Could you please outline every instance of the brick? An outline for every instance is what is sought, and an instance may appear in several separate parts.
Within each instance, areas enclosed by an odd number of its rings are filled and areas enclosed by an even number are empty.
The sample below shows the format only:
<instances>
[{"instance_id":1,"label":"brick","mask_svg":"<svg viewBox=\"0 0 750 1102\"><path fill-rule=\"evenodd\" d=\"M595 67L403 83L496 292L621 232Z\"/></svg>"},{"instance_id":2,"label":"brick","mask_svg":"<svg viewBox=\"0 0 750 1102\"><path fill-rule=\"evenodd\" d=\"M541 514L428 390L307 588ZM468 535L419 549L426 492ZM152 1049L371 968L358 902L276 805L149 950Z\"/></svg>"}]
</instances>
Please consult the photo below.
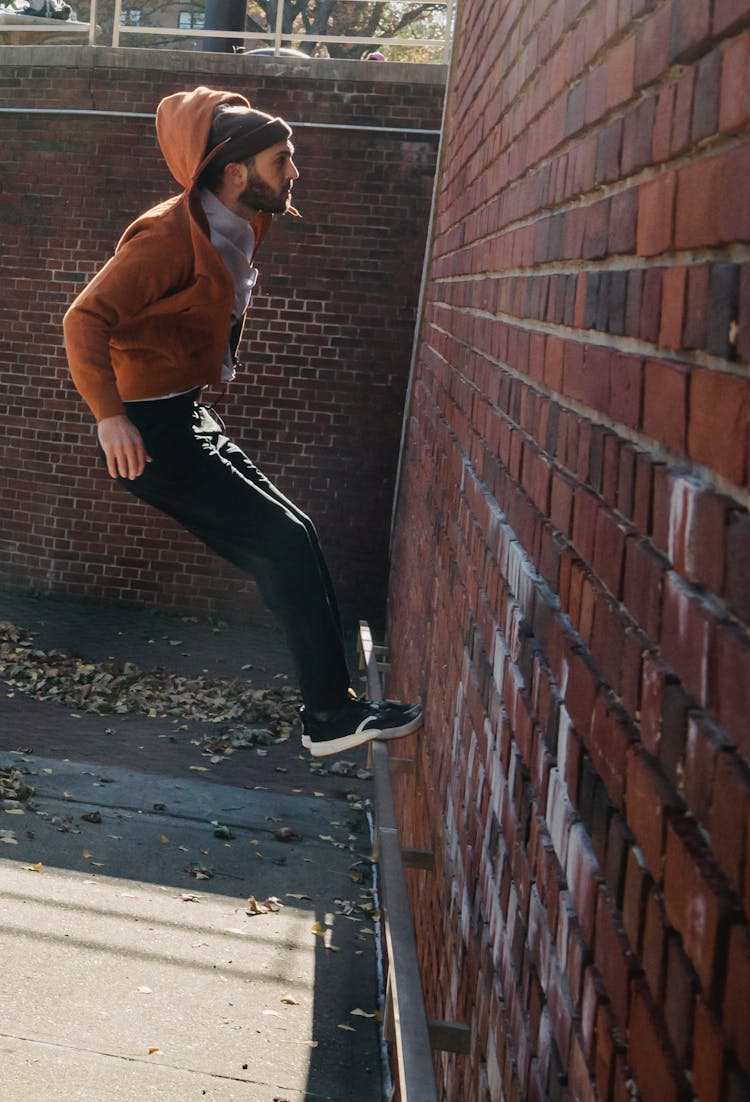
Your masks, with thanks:
<instances>
[{"instance_id":1,"label":"brick","mask_svg":"<svg viewBox=\"0 0 750 1102\"><path fill-rule=\"evenodd\" d=\"M626 635L626 625L615 604L597 592L593 608L593 618L589 644L590 652L600 674L602 681L608 685L617 696L619 694Z\"/></svg>"},{"instance_id":2,"label":"brick","mask_svg":"<svg viewBox=\"0 0 750 1102\"><path fill-rule=\"evenodd\" d=\"M581 80L569 90L567 100L565 136L569 137L581 130L585 122L586 92L586 80Z\"/></svg>"},{"instance_id":3,"label":"brick","mask_svg":"<svg viewBox=\"0 0 750 1102\"><path fill-rule=\"evenodd\" d=\"M730 514L727 531L725 557L725 569L726 583L724 594L727 602L733 612L746 623L750 623L750 516L744 512L735 511Z\"/></svg>"},{"instance_id":4,"label":"brick","mask_svg":"<svg viewBox=\"0 0 750 1102\"><path fill-rule=\"evenodd\" d=\"M594 948L594 961L603 981L606 993L611 1003L617 1025L623 1032L627 1029L630 981L636 970L636 963L624 934L615 917L615 907L605 888L600 885L597 896L596 917L596 936Z\"/></svg>"},{"instance_id":5,"label":"brick","mask_svg":"<svg viewBox=\"0 0 750 1102\"><path fill-rule=\"evenodd\" d=\"M646 898L640 959L649 989L654 1000L661 1003L663 992L666 958L666 918L664 912L662 894L649 885Z\"/></svg>"},{"instance_id":6,"label":"brick","mask_svg":"<svg viewBox=\"0 0 750 1102\"><path fill-rule=\"evenodd\" d=\"M636 237L638 202L638 190L634 187L613 196L610 203L609 232L607 249L609 254L629 254L634 253L636 246ZM626 273L630 276L635 273Z\"/></svg>"},{"instance_id":7,"label":"brick","mask_svg":"<svg viewBox=\"0 0 750 1102\"><path fill-rule=\"evenodd\" d=\"M725 45L721 75L719 113L719 127L722 132L732 132L741 128L750 117L750 31L747 31Z\"/></svg>"},{"instance_id":8,"label":"brick","mask_svg":"<svg viewBox=\"0 0 750 1102\"><path fill-rule=\"evenodd\" d=\"M641 422L641 397L643 382L643 360L638 356L615 355L611 357L609 363L609 414L612 419L635 430Z\"/></svg>"},{"instance_id":9,"label":"brick","mask_svg":"<svg viewBox=\"0 0 750 1102\"><path fill-rule=\"evenodd\" d=\"M750 419L750 380L716 371L697 369L690 374L690 401L691 417L688 429L687 448L690 458L737 484L742 484L746 473L746 457L743 448L737 444L746 440Z\"/></svg>"},{"instance_id":10,"label":"brick","mask_svg":"<svg viewBox=\"0 0 750 1102\"><path fill-rule=\"evenodd\" d=\"M632 1066L634 1082L644 1102L678 1102L684 1089L684 1085L655 1005L644 984L636 982L633 986L633 992L628 1034L629 1039L628 1056Z\"/></svg>"},{"instance_id":11,"label":"brick","mask_svg":"<svg viewBox=\"0 0 750 1102\"><path fill-rule=\"evenodd\" d=\"M750 362L750 264L746 263L741 265L739 296L739 316L736 346L739 359L746 363Z\"/></svg>"},{"instance_id":12,"label":"brick","mask_svg":"<svg viewBox=\"0 0 750 1102\"><path fill-rule=\"evenodd\" d=\"M596 1026L596 1046L594 1076L599 1098L611 1098L615 1062L617 1054L616 1049L617 1042L615 1033L616 1025L611 1009L607 1003L599 1003L597 1007Z\"/></svg>"},{"instance_id":13,"label":"brick","mask_svg":"<svg viewBox=\"0 0 750 1102\"><path fill-rule=\"evenodd\" d=\"M690 147L693 112L695 77L695 69L691 67L685 70L676 84L670 148L671 155L675 157L681 153L686 153Z\"/></svg>"},{"instance_id":14,"label":"brick","mask_svg":"<svg viewBox=\"0 0 750 1102\"><path fill-rule=\"evenodd\" d=\"M620 453L622 445L622 440L612 432L605 435L602 476L602 496L607 505L614 510L617 506L617 491L620 463Z\"/></svg>"},{"instance_id":15,"label":"brick","mask_svg":"<svg viewBox=\"0 0 750 1102\"><path fill-rule=\"evenodd\" d=\"M671 84L661 89L657 98L654 117L651 157L655 165L668 160L671 155L671 138L675 98L675 86Z\"/></svg>"},{"instance_id":16,"label":"brick","mask_svg":"<svg viewBox=\"0 0 750 1102\"><path fill-rule=\"evenodd\" d=\"M700 61L697 70L691 127L691 142L697 143L717 133L719 128L720 85L722 58L721 52L717 48Z\"/></svg>"},{"instance_id":17,"label":"brick","mask_svg":"<svg viewBox=\"0 0 750 1102\"><path fill-rule=\"evenodd\" d=\"M705 1000L699 996L695 1002L691 1076L694 1093L701 1102L722 1102L726 1097L724 1088L725 1078L725 1055L723 1035L716 1019L706 1004Z\"/></svg>"},{"instance_id":18,"label":"brick","mask_svg":"<svg viewBox=\"0 0 750 1102\"><path fill-rule=\"evenodd\" d=\"M719 225L719 239L725 242L750 242L750 204L744 183L750 170L750 145L743 144L733 148L725 155L723 163L723 182L721 194L721 209Z\"/></svg>"},{"instance_id":19,"label":"brick","mask_svg":"<svg viewBox=\"0 0 750 1102\"><path fill-rule=\"evenodd\" d=\"M573 398L600 411L607 410L609 402L609 372L610 362L608 350L580 344L568 342L565 349L563 384L566 396Z\"/></svg>"},{"instance_id":20,"label":"brick","mask_svg":"<svg viewBox=\"0 0 750 1102\"><path fill-rule=\"evenodd\" d=\"M586 89L585 122L588 126L600 119L605 110L607 87L607 69L605 64L601 64L589 71L585 79Z\"/></svg>"},{"instance_id":21,"label":"brick","mask_svg":"<svg viewBox=\"0 0 750 1102\"><path fill-rule=\"evenodd\" d=\"M592 204L586 211L584 226L584 236L581 254L583 258L589 260L606 258L609 227L609 199Z\"/></svg>"},{"instance_id":22,"label":"brick","mask_svg":"<svg viewBox=\"0 0 750 1102\"><path fill-rule=\"evenodd\" d=\"M732 30L735 25L746 18L747 14L746 0L715 0L712 27L713 33L718 35Z\"/></svg>"},{"instance_id":23,"label":"brick","mask_svg":"<svg viewBox=\"0 0 750 1102\"><path fill-rule=\"evenodd\" d=\"M670 470L665 464L653 465L652 478L653 489L650 522L645 526L636 522L636 527L641 531L646 531L657 549L666 555L669 547L669 529L672 499L673 481Z\"/></svg>"},{"instance_id":24,"label":"brick","mask_svg":"<svg viewBox=\"0 0 750 1102\"><path fill-rule=\"evenodd\" d=\"M627 716L606 691L602 690L597 697L591 719L590 734L587 747L597 770L605 786L609 798L616 809L623 813L627 751L635 738L635 730Z\"/></svg>"},{"instance_id":25,"label":"brick","mask_svg":"<svg viewBox=\"0 0 750 1102\"><path fill-rule=\"evenodd\" d=\"M641 185L639 189L639 205L637 231L637 255L642 256L654 256L669 250L673 240L673 233L675 198L677 190L677 174L672 171L663 174Z\"/></svg>"},{"instance_id":26,"label":"brick","mask_svg":"<svg viewBox=\"0 0 750 1102\"><path fill-rule=\"evenodd\" d=\"M729 937L726 990L724 995L722 1020L729 1042L735 1050L739 1064L746 1075L750 1076L750 1000L747 995L750 990L750 931L747 926L733 925Z\"/></svg>"},{"instance_id":27,"label":"brick","mask_svg":"<svg viewBox=\"0 0 750 1102\"><path fill-rule=\"evenodd\" d=\"M707 264L700 264L688 268L687 299L685 313L685 322L682 343L683 347L689 349L702 349L706 347L708 327L709 297L709 282L711 267Z\"/></svg>"},{"instance_id":28,"label":"brick","mask_svg":"<svg viewBox=\"0 0 750 1102\"><path fill-rule=\"evenodd\" d=\"M639 267L628 272L628 289L626 299L626 317L624 317L624 335L631 337L639 337L641 330L641 301L643 293L643 273ZM612 241L610 237L610 251L614 251L612 247ZM661 279L659 286L661 291ZM616 202L612 199L612 204Z\"/></svg>"},{"instance_id":29,"label":"brick","mask_svg":"<svg viewBox=\"0 0 750 1102\"><path fill-rule=\"evenodd\" d=\"M668 920L681 937L684 949L697 975L703 992L711 1004L718 996L722 975L722 957L731 909L731 901L723 881L707 850L700 840L696 827L687 820L670 820L667 824L667 844L664 877L664 905Z\"/></svg>"},{"instance_id":30,"label":"brick","mask_svg":"<svg viewBox=\"0 0 750 1102\"><path fill-rule=\"evenodd\" d=\"M747 720L750 715L750 646L745 633L729 624L723 624L717 627L711 684L713 710L718 722L737 746L745 760L750 760L750 725Z\"/></svg>"},{"instance_id":31,"label":"brick","mask_svg":"<svg viewBox=\"0 0 750 1102\"><path fill-rule=\"evenodd\" d=\"M661 360L648 359L644 364L643 431L665 447L678 454L684 454L687 423L687 403L689 376L688 370L681 365Z\"/></svg>"},{"instance_id":32,"label":"brick","mask_svg":"<svg viewBox=\"0 0 750 1102\"><path fill-rule=\"evenodd\" d=\"M729 741L716 725L704 713L694 712L688 714L684 774L684 795L687 807L704 829L708 830L714 795L714 782L717 760L722 750L729 747Z\"/></svg>"},{"instance_id":33,"label":"brick","mask_svg":"<svg viewBox=\"0 0 750 1102\"><path fill-rule=\"evenodd\" d=\"M692 696L703 705L707 704L709 689L709 662L716 618L697 592L691 590L674 572L668 572L665 577L660 638L662 653Z\"/></svg>"},{"instance_id":34,"label":"brick","mask_svg":"<svg viewBox=\"0 0 750 1102\"><path fill-rule=\"evenodd\" d=\"M623 139L623 124L622 119L617 119L600 129L597 141L597 154L595 176L595 183L610 183L619 179L620 175L620 157Z\"/></svg>"},{"instance_id":35,"label":"brick","mask_svg":"<svg viewBox=\"0 0 750 1102\"><path fill-rule=\"evenodd\" d=\"M659 336L659 345L674 350L679 350L682 345L682 333L685 310L685 306L688 268L681 266L675 266L666 269L663 276L661 321Z\"/></svg>"},{"instance_id":36,"label":"brick","mask_svg":"<svg viewBox=\"0 0 750 1102\"><path fill-rule=\"evenodd\" d=\"M683 952L677 937L671 936L667 941L664 1000L663 1010L667 1032L681 1068L687 1066L692 1038L693 1018L693 1009L697 985L694 973L687 958Z\"/></svg>"},{"instance_id":37,"label":"brick","mask_svg":"<svg viewBox=\"0 0 750 1102\"><path fill-rule=\"evenodd\" d=\"M597 889L598 867L590 840L583 824L579 822L572 825L570 832L565 872L571 896L584 939L590 945L593 940Z\"/></svg>"},{"instance_id":38,"label":"brick","mask_svg":"<svg viewBox=\"0 0 750 1102\"><path fill-rule=\"evenodd\" d=\"M672 0L669 52L668 57L670 64L688 62L695 58L710 35L711 14L708 5L696 4L691 0Z\"/></svg>"},{"instance_id":39,"label":"brick","mask_svg":"<svg viewBox=\"0 0 750 1102\"><path fill-rule=\"evenodd\" d=\"M607 331L608 325L611 276L611 272L601 272L596 274L596 293L589 311L594 311L591 327L603 332Z\"/></svg>"},{"instance_id":40,"label":"brick","mask_svg":"<svg viewBox=\"0 0 750 1102\"><path fill-rule=\"evenodd\" d=\"M656 96L648 96L625 115L623 126L621 161L622 176L626 177L651 164L652 159L653 137L656 115Z\"/></svg>"},{"instance_id":41,"label":"brick","mask_svg":"<svg viewBox=\"0 0 750 1102\"><path fill-rule=\"evenodd\" d=\"M676 476L670 478L669 524L667 536L667 554L676 571L688 581L700 584L711 592L720 593L723 589L727 518L731 503L696 478Z\"/></svg>"},{"instance_id":42,"label":"brick","mask_svg":"<svg viewBox=\"0 0 750 1102\"><path fill-rule=\"evenodd\" d=\"M750 817L750 769L738 754L725 750L719 754L716 761L715 778L709 830L711 837L713 853L732 890L742 900L745 888L744 878L748 847L747 824Z\"/></svg>"},{"instance_id":43,"label":"brick","mask_svg":"<svg viewBox=\"0 0 750 1102\"><path fill-rule=\"evenodd\" d=\"M604 868L605 881L610 894L617 908L621 910L624 894L628 852L632 847L633 838L627 826L624 816L613 812L609 817L609 821Z\"/></svg>"},{"instance_id":44,"label":"brick","mask_svg":"<svg viewBox=\"0 0 750 1102\"><path fill-rule=\"evenodd\" d=\"M709 319L707 329L706 347L709 352L720 357L729 358L733 345L732 336L738 320L739 294L739 278L740 270L738 265L717 263L710 266L709 295Z\"/></svg>"},{"instance_id":45,"label":"brick","mask_svg":"<svg viewBox=\"0 0 750 1102\"><path fill-rule=\"evenodd\" d=\"M635 36L632 35L610 50L607 59L606 67L607 77L606 106L608 111L630 99L633 95L635 62Z\"/></svg>"},{"instance_id":46,"label":"brick","mask_svg":"<svg viewBox=\"0 0 750 1102\"><path fill-rule=\"evenodd\" d=\"M674 243L676 248L694 248L718 244L721 240L721 204L724 185L725 164L721 155L700 159L680 169L677 175L677 190Z\"/></svg>"},{"instance_id":47,"label":"brick","mask_svg":"<svg viewBox=\"0 0 750 1102\"><path fill-rule=\"evenodd\" d=\"M625 546L628 529L606 510L600 509L596 517L595 537L592 561L596 573L612 595L619 599L621 593Z\"/></svg>"},{"instance_id":48,"label":"brick","mask_svg":"<svg viewBox=\"0 0 750 1102\"><path fill-rule=\"evenodd\" d=\"M663 269L657 268L650 268L643 273L639 273L639 285L642 281L642 295L638 306L639 318L635 319L638 323L631 334L638 337L656 344L660 327Z\"/></svg>"},{"instance_id":49,"label":"brick","mask_svg":"<svg viewBox=\"0 0 750 1102\"><path fill-rule=\"evenodd\" d=\"M632 846L627 850L625 880L622 905L623 927L629 942L630 948L634 955L639 956L641 951L641 939L646 907L646 898L649 885L649 877L638 851Z\"/></svg>"},{"instance_id":50,"label":"brick","mask_svg":"<svg viewBox=\"0 0 750 1102\"><path fill-rule=\"evenodd\" d=\"M634 76L635 87L640 88L658 79L666 69L669 62L669 55L671 31L671 2L661 4L658 10L644 20L638 29L636 37L636 56Z\"/></svg>"},{"instance_id":51,"label":"brick","mask_svg":"<svg viewBox=\"0 0 750 1102\"><path fill-rule=\"evenodd\" d=\"M628 755L626 790L626 804L627 822L643 854L647 869L656 883L661 885L665 845L666 817L679 811L680 803L676 794L651 756L636 747Z\"/></svg>"}]
</instances>

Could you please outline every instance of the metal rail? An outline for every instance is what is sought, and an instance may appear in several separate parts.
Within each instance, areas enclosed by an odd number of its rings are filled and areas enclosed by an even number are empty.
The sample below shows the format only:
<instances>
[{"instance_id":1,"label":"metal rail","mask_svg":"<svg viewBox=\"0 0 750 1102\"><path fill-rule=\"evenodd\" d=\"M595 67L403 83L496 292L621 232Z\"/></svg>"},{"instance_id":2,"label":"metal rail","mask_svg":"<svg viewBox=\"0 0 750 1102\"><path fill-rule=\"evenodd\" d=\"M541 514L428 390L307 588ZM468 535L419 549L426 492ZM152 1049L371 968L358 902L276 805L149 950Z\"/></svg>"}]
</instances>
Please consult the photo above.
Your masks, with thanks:
<instances>
[{"instance_id":1,"label":"metal rail","mask_svg":"<svg viewBox=\"0 0 750 1102\"><path fill-rule=\"evenodd\" d=\"M343 36L293 32L283 33L284 0L280 0L277 6L275 26L264 33L232 29L210 30L199 28L172 28L121 24L122 0L115 0L112 46L119 47L121 35L136 34L165 37L183 37L196 39L229 37L247 42L264 42L273 46L274 53L278 55L285 44L295 45L312 38L315 42L353 44L360 42L364 45L409 47L434 46L442 48L446 62L450 50L451 30L456 0L434 0L446 9L445 38L433 39L355 36ZM95 24L97 0L91 0L90 24ZM393 0L408 7L420 4L424 0ZM350 2L372 2L372 0L346 0Z\"/></svg>"},{"instance_id":2,"label":"metal rail","mask_svg":"<svg viewBox=\"0 0 750 1102\"><path fill-rule=\"evenodd\" d=\"M469 1027L458 1023L427 1021L414 932L404 874L405 867L434 869L433 852L401 848L391 786L391 772L414 772L414 760L389 756L386 743L376 741L370 744L375 791L375 838L374 857L379 867L382 899L381 910L387 953L386 1003L383 1028L385 1039L395 1047L400 1102L439 1102L432 1055L434 1049L468 1054L471 1039ZM380 672L388 668L386 648L374 646L368 623L360 620L358 641L361 666L366 672L369 699L382 700Z\"/></svg>"}]
</instances>

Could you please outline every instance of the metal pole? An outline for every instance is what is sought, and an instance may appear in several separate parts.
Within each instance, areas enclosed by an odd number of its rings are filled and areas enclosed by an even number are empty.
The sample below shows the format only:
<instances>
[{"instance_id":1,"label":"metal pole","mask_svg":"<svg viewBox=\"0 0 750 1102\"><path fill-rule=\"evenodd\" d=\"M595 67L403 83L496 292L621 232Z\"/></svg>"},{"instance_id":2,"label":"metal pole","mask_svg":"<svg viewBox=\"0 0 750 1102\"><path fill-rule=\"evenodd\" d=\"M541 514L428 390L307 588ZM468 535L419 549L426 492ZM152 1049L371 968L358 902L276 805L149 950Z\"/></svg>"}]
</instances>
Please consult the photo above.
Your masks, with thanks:
<instances>
[{"instance_id":1,"label":"metal pole","mask_svg":"<svg viewBox=\"0 0 750 1102\"><path fill-rule=\"evenodd\" d=\"M274 54L279 56L281 48L283 27L284 6L285 0L277 0L274 42Z\"/></svg>"},{"instance_id":2,"label":"metal pole","mask_svg":"<svg viewBox=\"0 0 750 1102\"><path fill-rule=\"evenodd\" d=\"M119 47L119 37L122 6L122 0L115 0L113 19L113 31L112 44L113 48Z\"/></svg>"},{"instance_id":3,"label":"metal pole","mask_svg":"<svg viewBox=\"0 0 750 1102\"><path fill-rule=\"evenodd\" d=\"M97 0L91 0L90 4L89 23L89 30L88 39L89 45L95 45L96 33L97 4Z\"/></svg>"}]
</instances>

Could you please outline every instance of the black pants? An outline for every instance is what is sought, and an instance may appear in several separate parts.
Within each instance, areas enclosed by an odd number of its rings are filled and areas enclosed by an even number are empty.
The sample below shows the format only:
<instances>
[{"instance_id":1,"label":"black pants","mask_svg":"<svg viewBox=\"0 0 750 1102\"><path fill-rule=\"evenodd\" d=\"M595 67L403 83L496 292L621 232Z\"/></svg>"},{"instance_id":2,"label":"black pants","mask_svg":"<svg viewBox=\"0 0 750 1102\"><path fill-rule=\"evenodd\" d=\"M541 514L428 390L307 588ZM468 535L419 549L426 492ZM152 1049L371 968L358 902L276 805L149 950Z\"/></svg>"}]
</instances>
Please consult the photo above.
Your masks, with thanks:
<instances>
[{"instance_id":1,"label":"black pants","mask_svg":"<svg viewBox=\"0 0 750 1102\"><path fill-rule=\"evenodd\" d=\"M140 431L152 460L139 478L118 481L138 498L171 516L216 553L255 578L266 604L279 618L294 660L303 699L309 711L329 710L344 703L350 683L339 612L329 572L312 521L284 496L225 434L223 424L212 411L198 403L199 390L172 399L126 403L127 415Z\"/></svg>"}]
</instances>

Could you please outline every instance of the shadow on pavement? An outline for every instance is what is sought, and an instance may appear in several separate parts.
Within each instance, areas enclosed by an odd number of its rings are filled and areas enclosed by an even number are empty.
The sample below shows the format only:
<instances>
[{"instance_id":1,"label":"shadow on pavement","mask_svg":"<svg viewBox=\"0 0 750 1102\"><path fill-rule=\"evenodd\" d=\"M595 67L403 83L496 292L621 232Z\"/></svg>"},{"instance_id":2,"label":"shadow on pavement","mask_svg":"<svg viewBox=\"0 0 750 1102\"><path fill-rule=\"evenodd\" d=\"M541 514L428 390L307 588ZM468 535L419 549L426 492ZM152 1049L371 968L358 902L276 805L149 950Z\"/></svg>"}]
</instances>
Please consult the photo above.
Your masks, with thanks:
<instances>
[{"instance_id":1,"label":"shadow on pavement","mask_svg":"<svg viewBox=\"0 0 750 1102\"><path fill-rule=\"evenodd\" d=\"M383 1096L376 1010L378 994L367 818L362 808L372 783L363 772L364 754L331 773L332 761L312 765L294 736L283 744L239 751L228 760L211 761L199 722L178 731L170 718L135 716L102 717L35 700L0 682L0 769L35 789L28 799L5 799L0 814L0 939L4 963L4 1024L0 1036L5 1102L48 1096L62 1102L189 1102L195 1100L374 1102ZM75 650L89 662L110 658L116 638L124 659L150 625L131 612L7 597L0 616L34 632L34 646ZM209 671L251 664L261 677L290 676L279 640L269 629L244 632L241 660L234 654L236 639L205 625L180 623L180 649ZM175 639L176 623L160 621L167 639ZM160 654L165 662L176 649L163 640Z\"/></svg>"}]
</instances>

